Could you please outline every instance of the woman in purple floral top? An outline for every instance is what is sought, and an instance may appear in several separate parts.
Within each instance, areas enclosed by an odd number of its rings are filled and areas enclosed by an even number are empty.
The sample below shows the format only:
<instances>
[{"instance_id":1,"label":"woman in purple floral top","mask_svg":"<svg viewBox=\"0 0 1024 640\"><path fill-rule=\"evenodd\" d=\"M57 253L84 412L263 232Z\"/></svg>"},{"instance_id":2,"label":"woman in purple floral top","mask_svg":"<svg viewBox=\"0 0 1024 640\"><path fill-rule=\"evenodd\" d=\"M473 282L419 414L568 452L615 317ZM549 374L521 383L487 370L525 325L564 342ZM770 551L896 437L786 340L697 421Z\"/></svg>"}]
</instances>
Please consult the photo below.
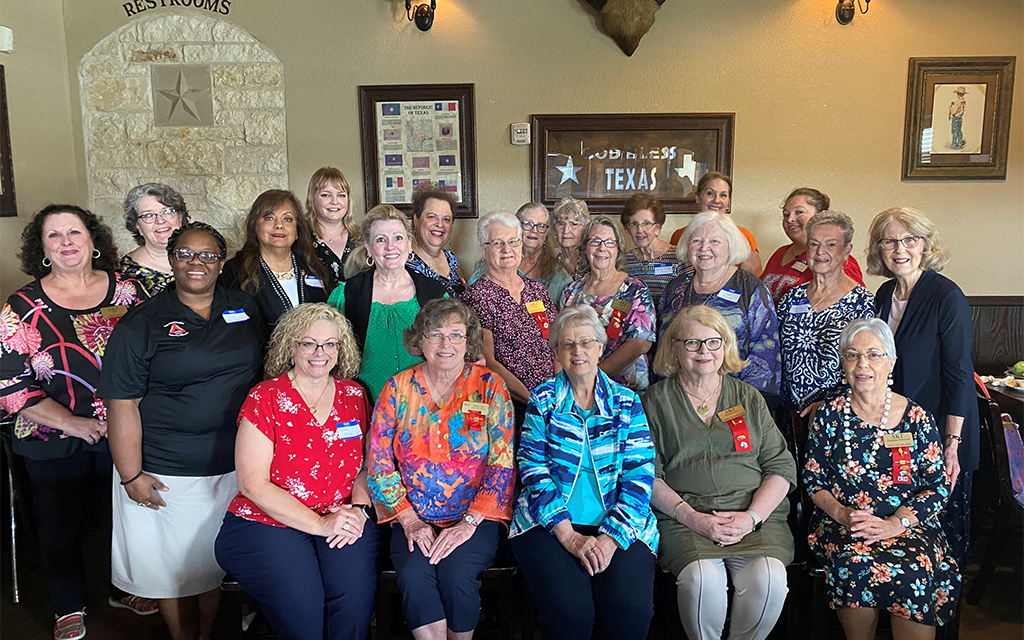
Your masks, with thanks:
<instances>
[{"instance_id":1,"label":"woman in purple floral top","mask_svg":"<svg viewBox=\"0 0 1024 640\"><path fill-rule=\"evenodd\" d=\"M13 449L24 458L33 494L35 524L38 530L43 572L56 618L55 637L84 636L84 607L86 603L83 544L86 514L93 508L89 488L95 484L109 501L112 465L106 439L106 408L95 394L108 337L120 317L147 297L140 284L113 272L118 258L111 231L93 213L72 205L50 205L38 213L23 231L20 257L23 271L36 279L11 295L0 313L0 414L18 414ZM112 601L139 611L132 596L112 591ZM157 611L150 600L147 611Z\"/></svg>"},{"instance_id":2,"label":"woman in purple floral top","mask_svg":"<svg viewBox=\"0 0 1024 640\"><path fill-rule=\"evenodd\" d=\"M608 216L597 216L588 223L583 233L583 255L586 271L585 277L572 283L563 292L560 308L583 303L594 308L606 330L608 340L604 348L600 369L614 380L638 392L645 390L649 384L649 362L646 354L655 340L656 315L650 292L643 282L628 275L623 269L625 261L624 241L618 226Z\"/></svg>"},{"instance_id":3,"label":"woman in purple floral top","mask_svg":"<svg viewBox=\"0 0 1024 640\"><path fill-rule=\"evenodd\" d=\"M509 389L513 400L524 408L534 387L554 375L554 356L547 343L549 325L557 313L544 285L517 272L522 259L522 230L518 218L509 212L495 211L483 217L478 224L478 237L486 265L485 274L471 285L464 294L463 301L476 313L484 329L484 354L488 368L500 375Z\"/></svg>"}]
</instances>

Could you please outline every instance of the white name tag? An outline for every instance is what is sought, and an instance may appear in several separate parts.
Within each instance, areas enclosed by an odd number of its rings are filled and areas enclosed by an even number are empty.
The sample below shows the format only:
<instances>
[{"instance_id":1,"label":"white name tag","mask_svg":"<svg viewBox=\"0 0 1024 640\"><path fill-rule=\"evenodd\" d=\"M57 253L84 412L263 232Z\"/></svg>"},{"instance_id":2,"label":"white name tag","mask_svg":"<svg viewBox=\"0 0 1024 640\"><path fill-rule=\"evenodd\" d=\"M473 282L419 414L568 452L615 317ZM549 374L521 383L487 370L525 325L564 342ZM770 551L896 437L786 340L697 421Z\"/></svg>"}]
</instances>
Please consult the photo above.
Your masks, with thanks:
<instances>
[{"instance_id":1,"label":"white name tag","mask_svg":"<svg viewBox=\"0 0 1024 640\"><path fill-rule=\"evenodd\" d=\"M336 423L336 435L342 439L348 439L360 437L362 434L359 423L355 420Z\"/></svg>"},{"instance_id":2,"label":"white name tag","mask_svg":"<svg viewBox=\"0 0 1024 640\"><path fill-rule=\"evenodd\" d=\"M727 288L722 288L716 296L727 301L735 303L739 300L741 296L741 292Z\"/></svg>"},{"instance_id":3,"label":"white name tag","mask_svg":"<svg viewBox=\"0 0 1024 640\"><path fill-rule=\"evenodd\" d=\"M670 263L658 263L653 265L653 275L658 276L665 276L674 274L674 265Z\"/></svg>"},{"instance_id":4,"label":"white name tag","mask_svg":"<svg viewBox=\"0 0 1024 640\"><path fill-rule=\"evenodd\" d=\"M321 279L317 276L307 275L304 280L305 284L311 287L323 289L323 283Z\"/></svg>"},{"instance_id":5,"label":"white name tag","mask_svg":"<svg viewBox=\"0 0 1024 640\"><path fill-rule=\"evenodd\" d=\"M227 310L222 313L222 317L226 323L230 324L243 322L249 319L249 317L242 308L235 310Z\"/></svg>"},{"instance_id":6,"label":"white name tag","mask_svg":"<svg viewBox=\"0 0 1024 640\"><path fill-rule=\"evenodd\" d=\"M792 269L802 274L808 267L807 263L801 261L797 261L792 265Z\"/></svg>"},{"instance_id":7,"label":"white name tag","mask_svg":"<svg viewBox=\"0 0 1024 640\"><path fill-rule=\"evenodd\" d=\"M790 313L794 315L799 314L803 314L812 312L812 306L808 303L802 303L794 305L790 308Z\"/></svg>"}]
</instances>

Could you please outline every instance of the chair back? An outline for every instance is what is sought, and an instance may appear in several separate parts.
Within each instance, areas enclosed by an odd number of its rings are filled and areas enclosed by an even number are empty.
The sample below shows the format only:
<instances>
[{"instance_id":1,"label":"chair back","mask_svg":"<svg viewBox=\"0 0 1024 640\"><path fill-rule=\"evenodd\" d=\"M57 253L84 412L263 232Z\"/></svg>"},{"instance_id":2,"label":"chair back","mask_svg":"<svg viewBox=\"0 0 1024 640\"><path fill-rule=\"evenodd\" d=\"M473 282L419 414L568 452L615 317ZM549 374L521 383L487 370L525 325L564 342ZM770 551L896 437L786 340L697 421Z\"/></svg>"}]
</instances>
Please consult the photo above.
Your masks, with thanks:
<instances>
[{"instance_id":1,"label":"chair back","mask_svg":"<svg viewBox=\"0 0 1024 640\"><path fill-rule=\"evenodd\" d=\"M988 434L995 469L1000 501L1012 508L1024 510L1024 447L1018 426L1012 420L1009 415L1003 413L996 402L979 397L982 420Z\"/></svg>"}]
</instances>

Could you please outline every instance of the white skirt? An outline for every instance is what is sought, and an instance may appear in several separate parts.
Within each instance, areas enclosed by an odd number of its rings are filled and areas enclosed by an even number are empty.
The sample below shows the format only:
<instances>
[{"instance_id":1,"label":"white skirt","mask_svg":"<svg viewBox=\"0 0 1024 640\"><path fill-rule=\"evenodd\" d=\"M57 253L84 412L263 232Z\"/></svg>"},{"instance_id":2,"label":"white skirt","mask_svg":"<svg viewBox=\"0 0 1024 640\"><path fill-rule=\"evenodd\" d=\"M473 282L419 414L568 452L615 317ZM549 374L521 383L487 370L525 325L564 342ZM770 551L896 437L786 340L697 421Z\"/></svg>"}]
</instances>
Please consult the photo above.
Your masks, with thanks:
<instances>
[{"instance_id":1,"label":"white skirt","mask_svg":"<svg viewBox=\"0 0 1024 640\"><path fill-rule=\"evenodd\" d=\"M118 474L113 473L112 540L112 584L125 591L141 597L158 599L189 597L218 588L225 574L215 559L214 544L229 504L238 491L234 471L220 476L198 477L164 476L152 474L168 487L170 491L158 493L167 505L157 511L134 503L119 484Z\"/></svg>"}]
</instances>

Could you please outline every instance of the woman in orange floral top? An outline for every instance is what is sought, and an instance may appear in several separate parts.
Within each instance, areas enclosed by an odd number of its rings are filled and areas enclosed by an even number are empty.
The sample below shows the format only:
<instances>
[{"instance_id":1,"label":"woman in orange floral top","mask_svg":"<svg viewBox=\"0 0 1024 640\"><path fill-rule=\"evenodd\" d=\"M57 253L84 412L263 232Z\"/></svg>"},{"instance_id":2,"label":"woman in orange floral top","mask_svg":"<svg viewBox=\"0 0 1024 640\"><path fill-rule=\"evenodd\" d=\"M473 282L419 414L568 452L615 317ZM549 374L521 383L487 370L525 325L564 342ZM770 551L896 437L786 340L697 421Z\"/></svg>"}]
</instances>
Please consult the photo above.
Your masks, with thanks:
<instances>
[{"instance_id":1,"label":"woman in orange floral top","mask_svg":"<svg viewBox=\"0 0 1024 640\"><path fill-rule=\"evenodd\" d=\"M89 486L95 483L108 520L112 466L106 438L106 407L95 395L107 342L115 324L126 311L148 297L136 281L116 274L117 250L110 231L95 214L74 205L50 205L38 213L23 230L20 256L23 271L34 279L9 297L0 316L0 414L18 414L13 449L24 458L31 485L44 575L56 618L55 639L83 637L86 596L83 550L84 520L91 506ZM119 592L111 587L111 604L144 614L157 612L156 603ZM104 525L109 536L109 519Z\"/></svg>"},{"instance_id":2,"label":"woman in orange floral top","mask_svg":"<svg viewBox=\"0 0 1024 640\"><path fill-rule=\"evenodd\" d=\"M893 640L929 639L935 636L935 626L945 624L953 615L961 578L937 518L949 498L949 480L944 474L939 434L932 416L913 401L892 393L886 383L896 359L892 333L882 319L860 319L850 322L840 336L839 344L843 370L851 391L819 407L809 434L808 456L803 473L803 484L816 506L809 537L810 546L825 569L829 598L850 640L874 639L880 609L891 612Z\"/></svg>"},{"instance_id":3,"label":"woman in orange floral top","mask_svg":"<svg viewBox=\"0 0 1024 640\"><path fill-rule=\"evenodd\" d=\"M408 352L426 360L389 379L377 402L370 434L369 485L380 523L397 520L400 526L392 528L391 553L403 599L405 618L415 640L454 638L464 640L472 637L480 612L478 575L491 565L498 546L501 525L511 519L514 484L512 403L502 378L475 363L482 351L482 330L479 321L465 304L450 297L427 302L403 337Z\"/></svg>"}]
</instances>

